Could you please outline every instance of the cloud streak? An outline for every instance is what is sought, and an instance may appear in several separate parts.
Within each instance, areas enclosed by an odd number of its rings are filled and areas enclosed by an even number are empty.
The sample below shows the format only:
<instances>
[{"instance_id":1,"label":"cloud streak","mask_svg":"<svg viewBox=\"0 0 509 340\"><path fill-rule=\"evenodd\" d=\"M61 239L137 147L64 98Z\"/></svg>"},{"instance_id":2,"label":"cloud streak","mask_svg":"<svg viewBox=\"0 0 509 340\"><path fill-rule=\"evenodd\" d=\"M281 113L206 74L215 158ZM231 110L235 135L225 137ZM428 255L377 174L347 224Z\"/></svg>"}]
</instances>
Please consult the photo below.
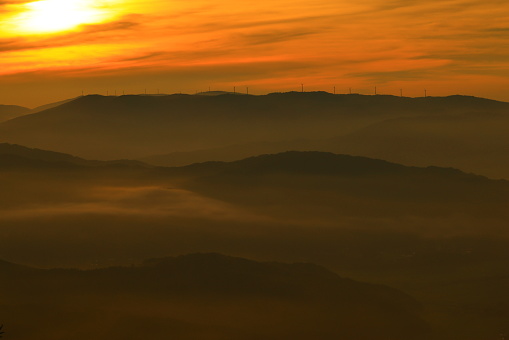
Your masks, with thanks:
<instances>
[{"instance_id":1,"label":"cloud streak","mask_svg":"<svg viewBox=\"0 0 509 340\"><path fill-rule=\"evenodd\" d=\"M124 86L139 83L150 83L169 92L187 91L192 92L204 83L223 88L239 84L250 84L262 92L294 89L295 85L305 81L309 90L327 90L334 85L345 88L354 87L360 93L376 84L383 85L387 93L398 92L401 87L411 88L405 93L421 93L424 87L436 88L436 94L446 95L456 93L471 94L509 100L505 90L509 87L509 48L506 42L509 29L504 23L509 21L509 3L497 0L478 1L468 0L393 1L367 0L352 3L322 0L312 2L282 0L277 3L261 0L247 6L229 0L188 2L153 0L127 0L120 3L114 20L94 25L83 26L75 31L45 36L18 36L0 35L0 58L3 75L17 75L20 82L25 74L54 74L54 82L70 90L82 86L61 77L62 73L73 72L81 77L99 77L103 71L104 82L114 84L121 73ZM203 65L221 65L222 75L209 75L201 79L190 80L187 75L199 72ZM258 75L246 76L249 72L240 72L237 65L254 66L264 62L266 66ZM0 19L8 18L7 10L14 8L13 1L3 1ZM169 73L174 74L170 80L162 76ZM159 70L161 77L154 75L153 70ZM304 65L296 72L295 64ZM175 69L180 69L181 76L175 75ZM34 82L28 75L24 82Z\"/></svg>"}]
</instances>

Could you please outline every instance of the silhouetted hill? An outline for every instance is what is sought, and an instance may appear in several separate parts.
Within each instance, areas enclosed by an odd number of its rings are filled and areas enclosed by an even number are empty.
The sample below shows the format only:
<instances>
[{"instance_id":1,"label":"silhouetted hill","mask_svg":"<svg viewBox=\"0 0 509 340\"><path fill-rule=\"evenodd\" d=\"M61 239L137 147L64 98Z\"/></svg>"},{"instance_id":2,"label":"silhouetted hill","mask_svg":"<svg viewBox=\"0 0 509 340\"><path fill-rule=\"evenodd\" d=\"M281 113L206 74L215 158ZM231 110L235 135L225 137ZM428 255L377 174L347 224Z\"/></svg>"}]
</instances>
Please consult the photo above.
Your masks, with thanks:
<instances>
[{"instance_id":1,"label":"silhouetted hill","mask_svg":"<svg viewBox=\"0 0 509 340\"><path fill-rule=\"evenodd\" d=\"M321 152L288 152L274 155L264 155L233 162L209 162L166 170L181 174L194 174L195 178L187 183L186 187L194 191L235 204L242 204L257 209L262 207L273 214L296 218L312 218L318 216L329 218L345 216L360 216L364 214L381 217L402 214L425 216L436 216L442 214L479 214L489 216L490 212L498 217L504 209L503 206L509 203L509 182L500 180L490 180L485 177L465 173L453 168L430 167L422 168L405 166L380 160Z\"/></svg>"},{"instance_id":2,"label":"silhouetted hill","mask_svg":"<svg viewBox=\"0 0 509 340\"><path fill-rule=\"evenodd\" d=\"M346 155L340 155L324 152L310 151L306 152L294 151L283 152L283 153L263 155L252 157L238 161L227 163L224 173L230 174L262 175L269 173L295 174L326 175L362 175L368 173L392 173L397 174L407 167L385 161ZM199 166L199 163L190 167Z\"/></svg>"},{"instance_id":3,"label":"silhouetted hill","mask_svg":"<svg viewBox=\"0 0 509 340\"><path fill-rule=\"evenodd\" d=\"M8 305L1 310L2 319L10 324L13 320L9 313L24 317L22 322L29 322L33 331L39 339L49 339L50 334L46 334L43 329L37 329L42 320L47 320L49 316L39 316L40 320L32 320L31 309L34 305L23 306L28 296L36 296L35 309L40 304L51 305L53 310L68 310L71 314L60 320L59 330L66 333L70 330L73 338L82 339L80 335L87 320L96 316L109 317L102 304L103 299L123 301L123 306L129 306L129 300L137 301L137 311L127 307L117 310L117 317L127 321L130 314L136 316L146 326L144 333L151 338L160 339L180 335L179 339L209 339L213 335L226 339L234 339L239 336L248 339L264 338L269 339L308 339L313 336L325 339L349 339L354 335L359 339L420 339L427 334L428 328L419 316L420 304L400 291L380 285L373 285L342 278L322 267L311 264L287 264L272 262L266 263L214 254L194 254L185 256L146 261L142 266L118 267L85 271L59 269L55 270L41 270L29 273L0 269L0 285L3 294L9 294ZM206 328L214 325L219 331L196 335L188 329L181 335L177 329L150 329L151 324L165 322L160 317L170 318L174 313L181 311L177 318L181 323ZM120 338L121 331L115 331L117 324L103 325L117 335L109 338ZM16 333L21 321L17 320L10 328L12 333ZM16 284L26 278L30 278L30 286ZM146 321L142 317L146 310L152 310ZM72 311L66 303L66 299L73 299ZM99 339L106 339L102 332L95 336ZM275 311L284 313L275 318Z\"/></svg>"},{"instance_id":4,"label":"silhouetted hill","mask_svg":"<svg viewBox=\"0 0 509 340\"><path fill-rule=\"evenodd\" d=\"M246 294L282 296L292 297L300 295L310 295L307 297L318 297L334 286L342 288L345 296L351 296L351 290L366 288L366 292L370 287L376 292L377 286L364 286L359 283L341 278L322 267L311 264L283 264L274 262L266 263L255 262L249 260L212 253L202 253L183 256L148 260L142 266L148 270L164 271L170 273L168 278L178 278L177 286L179 290L184 290L192 292L196 290L209 293L213 291L220 294ZM356 298L360 300L364 293L355 292ZM413 304L409 299L409 305Z\"/></svg>"},{"instance_id":5,"label":"silhouetted hill","mask_svg":"<svg viewBox=\"0 0 509 340\"><path fill-rule=\"evenodd\" d=\"M28 158L22 156L10 154L0 154L0 168L3 169L17 169L21 168L30 170L51 169L64 169L75 168L77 164L70 162L52 161L48 161L40 159L36 159Z\"/></svg>"},{"instance_id":6,"label":"silhouetted hill","mask_svg":"<svg viewBox=\"0 0 509 340\"><path fill-rule=\"evenodd\" d=\"M319 152L291 152L259 156L233 162L207 162L178 168L109 166L110 162L94 162L105 166L80 165L66 161L70 156L6 145L2 146L25 156L3 154L27 163L13 170L0 167L0 256L45 267L64 266L93 268L131 263L136 259L195 252L218 252L272 260L323 263L341 273L368 282L380 282L409 292L424 302L434 333L427 339L448 340L457 337L472 340L493 338L507 325L508 295L504 280L489 279L508 276L509 258L507 224L509 217L509 183L504 180L494 180L449 168L431 167L410 167L381 160ZM9 281L12 276L0 274L0 320L23 333L15 337L33 339L35 331L46 336L43 340L86 339L149 338L208 339L381 339L388 340L417 338L413 304L396 292L339 278L318 266L252 262L210 254L158 259L133 267L117 267L98 270L50 270ZM101 330L100 335L85 331L92 325ZM125 330L137 323L135 335ZM43 172L40 163L49 164Z\"/></svg>"},{"instance_id":7,"label":"silhouetted hill","mask_svg":"<svg viewBox=\"0 0 509 340\"><path fill-rule=\"evenodd\" d=\"M178 95L162 96L126 96L116 97L86 96L47 110L0 124L0 131L3 141L73 154L82 157L98 159L138 158L151 155L224 147L230 145L257 142L270 142L301 139L325 139L347 134L369 125L389 119L420 116L439 116L444 114L477 113L492 115L506 114L509 104L477 98L459 96L443 98L404 98L387 96L334 95L320 92L312 93L284 93L261 96L240 96L228 94L213 96Z\"/></svg>"},{"instance_id":8,"label":"silhouetted hill","mask_svg":"<svg viewBox=\"0 0 509 340\"><path fill-rule=\"evenodd\" d=\"M28 148L23 146L4 143L0 143L0 167L23 167L27 168L32 167L36 168L41 167L50 167L54 168L63 167L86 166L111 166L115 165L136 166L148 166L143 163L138 161L125 160L111 161L99 161L87 160L67 154L56 152L32 148Z\"/></svg>"},{"instance_id":9,"label":"silhouetted hill","mask_svg":"<svg viewBox=\"0 0 509 340\"><path fill-rule=\"evenodd\" d=\"M285 264L276 262L258 262L236 257L232 257L214 253L199 253L190 255L146 260L141 266L134 268L114 268L95 271L101 276L109 272L115 276L123 271L133 273L137 278L127 278L125 286L139 287L137 280L153 281L147 284L152 287L151 291L158 287L158 291L172 289L182 293L186 292L190 294L248 295L294 298L325 299L338 298L344 303L355 301L371 304L396 303L399 307L414 312L418 309L418 305L414 300L398 291L381 286L362 283L353 280L342 278L323 267L314 264L306 263Z\"/></svg>"},{"instance_id":10,"label":"silhouetted hill","mask_svg":"<svg viewBox=\"0 0 509 340\"><path fill-rule=\"evenodd\" d=\"M73 98L60 101L43 105L31 109L29 113L31 114L39 112L56 107L61 105L72 101L80 97L75 97L77 98Z\"/></svg>"},{"instance_id":11,"label":"silhouetted hill","mask_svg":"<svg viewBox=\"0 0 509 340\"><path fill-rule=\"evenodd\" d=\"M198 92L197 95L208 96L216 96L229 94L230 95L245 95L245 93L234 92L222 91L207 91L205 92Z\"/></svg>"},{"instance_id":12,"label":"silhouetted hill","mask_svg":"<svg viewBox=\"0 0 509 340\"><path fill-rule=\"evenodd\" d=\"M379 176L388 175L397 177L413 175L443 176L448 179L455 178L463 178L476 181L490 181L486 177L465 173L457 169L432 166L426 167L411 167L378 159L374 159L366 157L336 154L327 152L313 151L288 151L283 153L262 155L231 162L205 162L177 168L180 172L188 170L192 173L197 170L201 173L209 172L211 176L219 173L226 176L230 175L263 176L268 174L307 175L358 176L375 175ZM507 181L491 181L498 183Z\"/></svg>"},{"instance_id":13,"label":"silhouetted hill","mask_svg":"<svg viewBox=\"0 0 509 340\"><path fill-rule=\"evenodd\" d=\"M7 155L22 157L26 159L46 161L49 162L65 162L86 165L87 161L83 159L66 154L62 153L32 148L28 148L23 146L10 144L6 143L0 143L0 155L4 156Z\"/></svg>"},{"instance_id":14,"label":"silhouetted hill","mask_svg":"<svg viewBox=\"0 0 509 340\"><path fill-rule=\"evenodd\" d=\"M30 113L30 109L24 107L12 105L0 105L0 123L20 116Z\"/></svg>"},{"instance_id":15,"label":"silhouetted hill","mask_svg":"<svg viewBox=\"0 0 509 340\"><path fill-rule=\"evenodd\" d=\"M509 138L506 132L506 128L509 124L509 115L502 113L491 112L477 113L463 113L413 117L404 117L388 120L371 125L349 134L326 141L320 148L338 153L346 152L369 157L380 158L400 163L421 166L432 165L457 167L465 171L479 173L494 178L504 178L509 179L509 160L505 155L509 150Z\"/></svg>"},{"instance_id":16,"label":"silhouetted hill","mask_svg":"<svg viewBox=\"0 0 509 340\"><path fill-rule=\"evenodd\" d=\"M201 163L209 161L224 161L228 162L235 161L254 156L265 154L279 153L291 150L298 151L306 151L321 150L323 147L323 141L307 140L294 140L290 141L264 142L256 142L241 144L237 144L224 147L183 152L176 152L168 154L158 155L154 155L149 157L145 157L139 160L150 164L160 166L173 167L189 165L195 163Z\"/></svg>"},{"instance_id":17,"label":"silhouetted hill","mask_svg":"<svg viewBox=\"0 0 509 340\"><path fill-rule=\"evenodd\" d=\"M6 261L0 260L0 272L2 276L21 275L39 271L36 269L30 268L30 267L12 263Z\"/></svg>"}]
</instances>

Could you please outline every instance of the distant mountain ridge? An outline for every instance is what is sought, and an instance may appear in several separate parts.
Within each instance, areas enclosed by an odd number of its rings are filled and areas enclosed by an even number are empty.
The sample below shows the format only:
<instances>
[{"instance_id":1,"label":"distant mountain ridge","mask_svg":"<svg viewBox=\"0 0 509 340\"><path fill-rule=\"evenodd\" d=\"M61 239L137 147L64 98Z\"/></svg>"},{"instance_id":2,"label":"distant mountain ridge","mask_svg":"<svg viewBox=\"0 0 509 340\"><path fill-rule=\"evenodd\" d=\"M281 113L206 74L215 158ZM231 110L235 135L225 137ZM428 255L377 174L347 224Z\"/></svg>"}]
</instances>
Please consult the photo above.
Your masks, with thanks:
<instances>
[{"instance_id":1,"label":"distant mountain ridge","mask_svg":"<svg viewBox=\"0 0 509 340\"><path fill-rule=\"evenodd\" d=\"M325 139L347 134L374 123L399 117L434 116L445 114L481 113L487 117L493 115L506 115L509 104L479 98L456 96L441 98L404 98L388 96L334 95L322 92L303 93L272 93L264 96L243 96L228 94L213 96L177 95L157 96L132 96L106 97L95 95L82 97L49 109L0 124L0 137L6 142L69 153L82 157L96 159L141 158L145 156L175 152L184 152L207 148L219 148L237 143L270 142L300 139Z\"/></svg>"}]
</instances>

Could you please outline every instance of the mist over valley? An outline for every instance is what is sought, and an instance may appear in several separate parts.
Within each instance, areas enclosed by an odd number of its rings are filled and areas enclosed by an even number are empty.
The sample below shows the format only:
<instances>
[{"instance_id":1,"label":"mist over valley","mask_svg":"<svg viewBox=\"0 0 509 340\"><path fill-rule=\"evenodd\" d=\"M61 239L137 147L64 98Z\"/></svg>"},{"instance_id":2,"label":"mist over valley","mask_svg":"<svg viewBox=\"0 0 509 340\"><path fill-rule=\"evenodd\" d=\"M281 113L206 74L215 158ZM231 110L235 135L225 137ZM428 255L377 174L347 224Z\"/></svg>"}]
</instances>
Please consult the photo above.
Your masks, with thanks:
<instances>
[{"instance_id":1,"label":"mist over valley","mask_svg":"<svg viewBox=\"0 0 509 340\"><path fill-rule=\"evenodd\" d=\"M182 339L392 339L494 339L508 331L509 297L506 287L509 281L509 182L505 163L508 138L505 132L509 104L472 97L401 98L389 96L334 95L323 93L281 93L264 96L214 95L129 96L115 97L87 96L55 104L0 123L0 307L0 323L5 323L6 338L77 339L115 339L146 336L156 340L173 336Z\"/></svg>"}]
</instances>

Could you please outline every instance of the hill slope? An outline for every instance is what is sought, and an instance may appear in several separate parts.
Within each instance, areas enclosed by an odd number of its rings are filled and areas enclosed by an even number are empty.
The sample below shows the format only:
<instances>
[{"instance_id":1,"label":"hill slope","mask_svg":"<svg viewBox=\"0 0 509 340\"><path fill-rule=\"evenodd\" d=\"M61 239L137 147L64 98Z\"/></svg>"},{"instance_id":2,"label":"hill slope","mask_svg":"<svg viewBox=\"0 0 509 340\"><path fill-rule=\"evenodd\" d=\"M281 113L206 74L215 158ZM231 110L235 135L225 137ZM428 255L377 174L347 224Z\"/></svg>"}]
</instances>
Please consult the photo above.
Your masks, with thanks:
<instances>
[{"instance_id":1,"label":"hill slope","mask_svg":"<svg viewBox=\"0 0 509 340\"><path fill-rule=\"evenodd\" d=\"M124 165L149 167L147 165L141 162L128 160L108 161L99 161L87 160L67 154L51 151L32 148L28 148L23 146L5 143L0 143L0 168L22 167L28 169L42 167L54 167L52 168L75 166L101 166Z\"/></svg>"},{"instance_id":2,"label":"hill slope","mask_svg":"<svg viewBox=\"0 0 509 340\"><path fill-rule=\"evenodd\" d=\"M463 113L482 113L488 116L506 113L509 104L469 97L425 98L402 98L390 96L335 95L317 92L313 93L286 93L261 96L239 96L233 95L203 96L176 95L155 97L149 96L126 96L116 97L86 96L44 111L0 124L0 135L3 141L69 153L82 157L98 159L139 158L143 156L224 146L241 143L281 141L299 139L322 139L346 134L375 123L394 118Z\"/></svg>"},{"instance_id":3,"label":"hill slope","mask_svg":"<svg viewBox=\"0 0 509 340\"><path fill-rule=\"evenodd\" d=\"M24 107L12 105L0 105L0 123L20 116L30 113L30 109Z\"/></svg>"},{"instance_id":4,"label":"hill slope","mask_svg":"<svg viewBox=\"0 0 509 340\"><path fill-rule=\"evenodd\" d=\"M509 153L509 137L506 130L509 125L509 114L479 113L446 114L434 116L404 117L388 120L371 125L349 134L329 140L323 145L324 149L338 153L346 152L362 156L385 159L395 162L419 166L434 165L459 168L465 171L478 173L494 178L504 178L509 179L509 158L504 156Z\"/></svg>"},{"instance_id":5,"label":"hill slope","mask_svg":"<svg viewBox=\"0 0 509 340\"><path fill-rule=\"evenodd\" d=\"M218 252L269 260L323 263L337 271L368 282L382 282L409 292L424 302L441 333L431 339L451 339L457 337L472 340L493 338L506 326L509 298L505 286L509 265L508 229L509 182L465 173L455 169L431 167L423 168L409 167L380 160L318 152L292 152L260 156L234 162L210 162L175 168L125 167L101 161L95 166L31 158L30 150L25 150L27 163L14 169L0 166L0 195L0 257L43 266L79 266L83 268L131 263L138 259L194 252ZM106 331L107 335L83 331L87 338L118 337L117 330L145 321L168 334L196 339L201 337L227 339L268 338L252 327L244 333L232 328L230 315L249 315L243 320L258 320L265 317L278 322L291 311L296 312L286 319L290 325L310 324L302 315L318 315L311 328L297 333L296 337L327 339L331 333L317 335L318 328L349 319L340 310L328 308L333 320L323 317L321 290L330 296L328 275L318 270L320 288L306 290L313 267L302 268L301 277L295 271L276 266L245 265L236 261L218 266L213 258L203 261L198 258L156 260L131 270L123 269L87 272L69 271L47 273L47 290L18 296L39 296L44 299L30 301L31 318L36 319L48 308L44 300L56 291L66 292L59 284L70 283L73 288L88 287L101 296L76 295L100 305L103 311L81 309L73 314L80 299L68 298L69 304L50 307L59 320L68 320L69 314ZM178 304L179 297L200 290L211 296L207 286L225 294L216 300L224 314L198 308L190 302ZM305 289L307 298L295 303L289 301L265 303L269 296L281 291L301 294ZM210 328L192 315L229 315L218 326ZM166 305L157 294L170 288L180 291ZM2 306L13 319L24 320L21 312ZM32 279L16 281L16 286L33 288ZM217 272L225 273L226 281L214 281ZM139 290L134 303L125 295ZM264 319L262 329L276 329ZM100 287L110 281L108 296ZM290 326L278 333L279 338L291 331ZM250 296L239 304L234 296ZM68 339L62 335L51 334L50 339ZM1 295L2 304L13 294ZM40 162L50 165L42 172ZM155 278L150 284L142 279L147 277ZM187 272L187 261L195 268ZM299 282L286 287L293 278ZM135 332L146 332L145 326ZM0 274L0 283L7 277ZM72 332L72 327L60 331Z\"/></svg>"},{"instance_id":6,"label":"hill slope","mask_svg":"<svg viewBox=\"0 0 509 340\"><path fill-rule=\"evenodd\" d=\"M230 163L213 162L191 165L177 170L201 175L186 184L188 188L206 195L233 203L263 208L288 217L315 218L319 216L330 218L344 216L384 216L414 214L419 216L461 213L471 214L475 211L486 216L491 212L497 216L504 215L504 206L509 203L509 182L490 180L484 177L464 173L456 169L435 167L422 168L405 166L380 160L321 152L287 152L274 155L264 155Z\"/></svg>"},{"instance_id":7,"label":"hill slope","mask_svg":"<svg viewBox=\"0 0 509 340\"><path fill-rule=\"evenodd\" d=\"M80 97L75 97L77 98L73 98L60 101L43 105L31 109L29 113L31 113L31 114L39 112L53 108L72 101Z\"/></svg>"},{"instance_id":8,"label":"hill slope","mask_svg":"<svg viewBox=\"0 0 509 340\"><path fill-rule=\"evenodd\" d=\"M149 260L143 266L111 268L87 271L65 270L45 270L22 272L6 272L0 266L0 287L4 305L0 312L0 317L9 327L9 334L41 339L62 339L69 336L75 339L87 339L92 330L96 339L118 339L126 337L124 329L128 329L131 337L148 337L152 339L165 339L175 337L182 339L260 339L308 339L312 337L323 339L348 339L354 335L358 339L421 339L427 332L427 326L418 316L419 306L413 299L398 291L387 287L367 284L342 278L322 267L310 264L263 263L215 254L196 254L179 257ZM45 328L44 323L54 323L58 320L58 334ZM34 318L35 314L49 308L57 315L43 313ZM17 284L26 279L30 279L30 287ZM137 327L133 328L130 321L136 319ZM98 323L94 322L97 318L105 320ZM61 320L59 315L69 313ZM66 302L70 299L74 302L70 305ZM29 300L31 305L24 305Z\"/></svg>"}]
</instances>

